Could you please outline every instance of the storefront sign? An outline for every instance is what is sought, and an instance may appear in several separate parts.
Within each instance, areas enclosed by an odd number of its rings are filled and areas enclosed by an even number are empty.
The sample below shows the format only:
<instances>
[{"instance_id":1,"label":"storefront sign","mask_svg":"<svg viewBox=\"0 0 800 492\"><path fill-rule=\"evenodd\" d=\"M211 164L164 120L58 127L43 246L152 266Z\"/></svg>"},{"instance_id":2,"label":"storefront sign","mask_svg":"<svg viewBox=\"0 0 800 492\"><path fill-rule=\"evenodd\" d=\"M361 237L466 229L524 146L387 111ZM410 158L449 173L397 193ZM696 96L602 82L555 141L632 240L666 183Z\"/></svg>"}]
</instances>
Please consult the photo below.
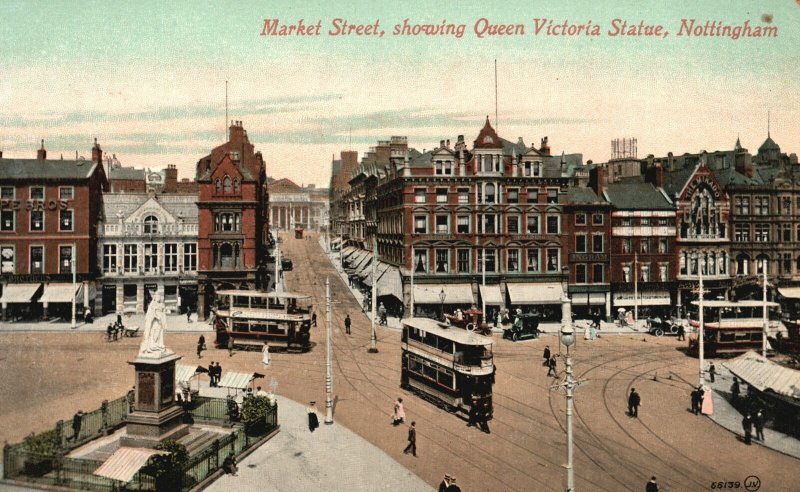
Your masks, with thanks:
<instances>
[{"instance_id":1,"label":"storefront sign","mask_svg":"<svg viewBox=\"0 0 800 492\"><path fill-rule=\"evenodd\" d=\"M23 205L26 210L42 211L45 210L57 210L55 209L66 210L69 208L69 201L65 200L25 200L27 201L3 199L4 200L0 200L0 209L6 209L19 210Z\"/></svg>"},{"instance_id":2,"label":"storefront sign","mask_svg":"<svg viewBox=\"0 0 800 492\"><path fill-rule=\"evenodd\" d=\"M706 175L698 175L688 184L686 197L693 195L696 189L702 185L708 186L712 191L715 199L719 199L721 197L721 193L718 185L715 179L710 176Z\"/></svg>"}]
</instances>

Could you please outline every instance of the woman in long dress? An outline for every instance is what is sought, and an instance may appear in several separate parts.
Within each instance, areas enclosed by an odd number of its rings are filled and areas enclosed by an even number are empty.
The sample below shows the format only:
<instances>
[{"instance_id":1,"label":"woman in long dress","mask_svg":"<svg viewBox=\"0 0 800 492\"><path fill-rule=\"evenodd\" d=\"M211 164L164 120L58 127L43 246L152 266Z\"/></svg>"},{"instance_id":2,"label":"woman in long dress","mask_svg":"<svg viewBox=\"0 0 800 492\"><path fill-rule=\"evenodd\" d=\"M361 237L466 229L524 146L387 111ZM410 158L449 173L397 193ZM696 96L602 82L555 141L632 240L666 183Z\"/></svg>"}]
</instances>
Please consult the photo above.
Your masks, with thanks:
<instances>
[{"instance_id":1,"label":"woman in long dress","mask_svg":"<svg viewBox=\"0 0 800 492\"><path fill-rule=\"evenodd\" d=\"M268 341L265 341L264 344L262 351L262 362L265 368L270 366L271 358L269 351L270 347Z\"/></svg>"}]
</instances>

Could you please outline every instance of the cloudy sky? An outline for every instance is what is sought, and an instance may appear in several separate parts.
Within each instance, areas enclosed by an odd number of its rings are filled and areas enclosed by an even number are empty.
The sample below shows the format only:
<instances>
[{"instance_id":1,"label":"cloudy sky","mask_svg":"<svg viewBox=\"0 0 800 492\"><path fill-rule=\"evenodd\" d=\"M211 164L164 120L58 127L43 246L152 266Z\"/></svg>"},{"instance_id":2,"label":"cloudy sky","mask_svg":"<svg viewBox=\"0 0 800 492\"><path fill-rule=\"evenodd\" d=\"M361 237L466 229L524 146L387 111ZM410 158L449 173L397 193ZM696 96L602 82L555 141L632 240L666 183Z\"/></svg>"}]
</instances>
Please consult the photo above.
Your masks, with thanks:
<instances>
[{"instance_id":1,"label":"cloudy sky","mask_svg":"<svg viewBox=\"0 0 800 492\"><path fill-rule=\"evenodd\" d=\"M94 136L126 165L160 168L174 162L183 177L194 177L194 163L225 138L225 80L229 81L229 119L242 120L253 143L264 154L270 175L323 186L329 181L331 156L349 147L362 153L377 140L405 134L420 151L463 133L471 142L488 114L495 122L494 59L498 67L498 129L503 138L538 142L546 134L554 151L581 152L585 159L607 160L613 137L638 137L640 156L731 148L738 134L752 152L765 140L769 110L772 136L787 152L800 152L800 76L800 0L673 2L642 0L626 2L495 2L454 0L426 1L300 2L296 0L159 2L53 1L2 1L0 7L0 145L5 157L32 157L43 138L50 157L89 155ZM772 39L677 36L682 19L776 27L779 35ZM534 18L601 26L602 36L547 36L534 34ZM322 21L322 36L294 37L260 37L265 18L287 23ZM410 24L466 24L464 36L392 36L393 27L407 19ZM667 38L607 36L614 18L665 26ZM336 17L363 24L379 22L385 37L328 36ZM494 24L523 24L525 36L477 36L473 27L481 17Z\"/></svg>"}]
</instances>

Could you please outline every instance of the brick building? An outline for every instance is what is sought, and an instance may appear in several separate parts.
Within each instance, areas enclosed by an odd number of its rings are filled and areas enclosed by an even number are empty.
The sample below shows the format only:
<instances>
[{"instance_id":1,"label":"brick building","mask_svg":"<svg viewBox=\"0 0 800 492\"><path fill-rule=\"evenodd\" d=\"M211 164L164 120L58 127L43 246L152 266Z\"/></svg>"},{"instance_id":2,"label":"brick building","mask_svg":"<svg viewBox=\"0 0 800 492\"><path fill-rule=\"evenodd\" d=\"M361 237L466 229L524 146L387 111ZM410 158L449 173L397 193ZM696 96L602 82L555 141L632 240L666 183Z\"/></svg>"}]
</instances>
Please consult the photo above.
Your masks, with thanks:
<instances>
[{"instance_id":1,"label":"brick building","mask_svg":"<svg viewBox=\"0 0 800 492\"><path fill-rule=\"evenodd\" d=\"M55 317L70 318L73 298L78 300L78 313L82 314L84 307L94 308L94 281L99 272L97 266L97 224L102 212L102 193L108 185L102 162L102 150L95 140L91 160L46 160L47 153L42 140L42 147L38 150L36 159L12 159L0 157L0 281L2 285L1 303L4 319L13 318ZM73 267L77 283L73 284Z\"/></svg>"},{"instance_id":2,"label":"brick building","mask_svg":"<svg viewBox=\"0 0 800 492\"><path fill-rule=\"evenodd\" d=\"M229 128L229 140L198 161L196 169L198 220L198 316L203 320L209 313L217 290L226 288L257 289L265 285L267 272L265 247L268 243L269 227L268 219L269 207L265 164L260 152L256 151L240 121L234 121Z\"/></svg>"}]
</instances>

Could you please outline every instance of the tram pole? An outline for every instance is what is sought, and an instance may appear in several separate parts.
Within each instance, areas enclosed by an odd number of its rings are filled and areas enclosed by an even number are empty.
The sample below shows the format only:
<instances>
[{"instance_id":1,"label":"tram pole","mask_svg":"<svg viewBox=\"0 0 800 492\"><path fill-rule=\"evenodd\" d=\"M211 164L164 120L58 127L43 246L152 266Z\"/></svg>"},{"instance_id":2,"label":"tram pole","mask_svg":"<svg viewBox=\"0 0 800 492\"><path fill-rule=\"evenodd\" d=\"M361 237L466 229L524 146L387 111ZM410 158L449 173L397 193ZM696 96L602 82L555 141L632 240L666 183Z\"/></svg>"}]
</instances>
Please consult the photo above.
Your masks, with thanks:
<instances>
[{"instance_id":1,"label":"tram pole","mask_svg":"<svg viewBox=\"0 0 800 492\"><path fill-rule=\"evenodd\" d=\"M762 282L763 298L762 314L763 318L762 350L762 355L765 359L767 356L767 347L768 325L767 284L767 262L762 260L762 264L763 278Z\"/></svg>"},{"instance_id":2,"label":"tram pole","mask_svg":"<svg viewBox=\"0 0 800 492\"><path fill-rule=\"evenodd\" d=\"M332 342L331 297L329 277L326 277L326 299L327 303L326 308L326 376L325 380L326 386L326 413L324 422L329 425L334 423L332 407L332 387L333 383L332 378Z\"/></svg>"},{"instance_id":3,"label":"tram pole","mask_svg":"<svg viewBox=\"0 0 800 492\"><path fill-rule=\"evenodd\" d=\"M372 317L371 328L371 344L368 350L369 353L378 353L377 342L376 324L377 310L376 303L377 305L377 266L378 258L377 235L376 233L373 237L373 248L372 273L371 310Z\"/></svg>"},{"instance_id":4,"label":"tram pole","mask_svg":"<svg viewBox=\"0 0 800 492\"><path fill-rule=\"evenodd\" d=\"M704 287L702 266L699 263L699 258L698 260L699 285L698 294L699 314L698 318L699 324L698 330L699 362L699 385L703 387L705 382L704 375Z\"/></svg>"},{"instance_id":5,"label":"tram pole","mask_svg":"<svg viewBox=\"0 0 800 492\"><path fill-rule=\"evenodd\" d=\"M279 244L280 236L276 241L275 256L274 254L275 262L275 293L279 292L280 276L280 261L281 263L280 254L280 242Z\"/></svg>"},{"instance_id":6,"label":"tram pole","mask_svg":"<svg viewBox=\"0 0 800 492\"><path fill-rule=\"evenodd\" d=\"M574 492L575 488L574 483L574 470L573 431L574 389L580 383L574 379L573 374L571 357L569 351L569 347L575 343L574 330L572 326L571 307L571 301L565 290L562 294L562 311L561 338L559 346L563 344L566 348L565 366L566 376L564 383L560 384L565 390L567 399L566 404L567 460L567 492Z\"/></svg>"},{"instance_id":7,"label":"tram pole","mask_svg":"<svg viewBox=\"0 0 800 492\"><path fill-rule=\"evenodd\" d=\"M71 329L77 329L76 316L76 299L75 299L77 291L76 270L76 248L77 247L73 246L72 251L72 256L70 260L71 264L72 281L73 283L71 309L72 307L71 316Z\"/></svg>"}]
</instances>

